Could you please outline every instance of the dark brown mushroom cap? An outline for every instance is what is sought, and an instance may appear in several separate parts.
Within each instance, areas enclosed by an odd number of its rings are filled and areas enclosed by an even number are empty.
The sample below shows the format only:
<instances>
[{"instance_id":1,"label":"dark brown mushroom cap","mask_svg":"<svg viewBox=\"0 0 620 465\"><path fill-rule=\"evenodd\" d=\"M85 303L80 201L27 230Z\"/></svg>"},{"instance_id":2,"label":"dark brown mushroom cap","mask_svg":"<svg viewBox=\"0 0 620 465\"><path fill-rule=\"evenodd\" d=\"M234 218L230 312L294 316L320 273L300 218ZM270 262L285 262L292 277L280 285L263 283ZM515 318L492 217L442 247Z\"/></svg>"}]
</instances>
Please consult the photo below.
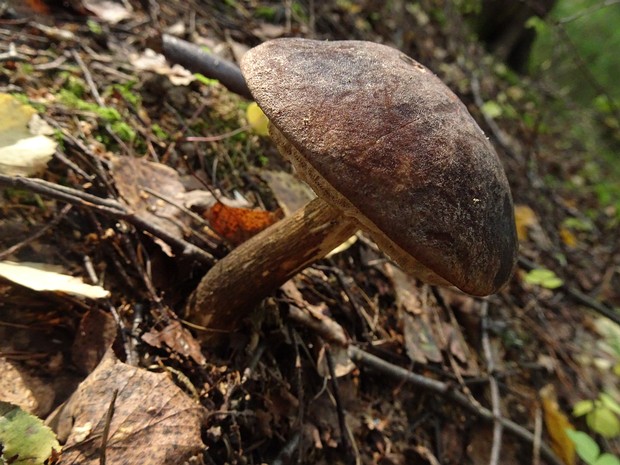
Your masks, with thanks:
<instances>
[{"instance_id":1,"label":"dark brown mushroom cap","mask_svg":"<svg viewBox=\"0 0 620 465\"><path fill-rule=\"evenodd\" d=\"M290 157L300 173L325 200L357 219L392 257L406 268L417 261L445 280L470 294L483 295L495 292L507 282L515 265L517 245L511 194L502 166L492 146L460 100L429 70L397 50L375 43L356 41L325 42L301 39L279 39L264 43L248 52L242 60L241 67L253 96L277 130L273 134L277 144Z\"/></svg>"}]
</instances>

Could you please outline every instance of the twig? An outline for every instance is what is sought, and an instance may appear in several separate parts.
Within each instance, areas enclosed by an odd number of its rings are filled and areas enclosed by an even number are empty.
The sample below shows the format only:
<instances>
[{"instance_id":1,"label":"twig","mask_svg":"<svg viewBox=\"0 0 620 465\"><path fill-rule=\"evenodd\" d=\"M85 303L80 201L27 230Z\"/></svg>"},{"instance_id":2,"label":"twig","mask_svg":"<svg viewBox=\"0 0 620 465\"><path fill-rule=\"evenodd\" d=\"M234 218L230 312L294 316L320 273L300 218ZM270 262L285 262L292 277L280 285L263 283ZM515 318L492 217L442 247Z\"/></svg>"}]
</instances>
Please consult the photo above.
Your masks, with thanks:
<instances>
[{"instance_id":1,"label":"twig","mask_svg":"<svg viewBox=\"0 0 620 465\"><path fill-rule=\"evenodd\" d=\"M303 431L304 420L305 416L305 402L304 395L305 393L303 383L303 376L300 352L299 349L299 344L301 344L300 337L295 329L289 324L287 328L291 338L295 353L295 366L296 378L295 376L297 396L299 406L297 419L297 423L300 431ZM296 463L301 465L302 461L303 448L298 446L297 452Z\"/></svg>"},{"instance_id":2,"label":"twig","mask_svg":"<svg viewBox=\"0 0 620 465\"><path fill-rule=\"evenodd\" d=\"M382 373L393 377L402 380L444 396L456 403L468 411L473 413L482 419L488 421L495 421L496 419L491 411L483 407L478 407L470 403L469 399L461 393L453 390L449 384L435 380L427 378L390 363L380 358L351 345L348 349L348 353L352 361L368 366ZM501 422L505 429L519 438L531 444L534 444L534 435L528 430L506 418L500 418L496 420ZM542 442L540 449L543 456L553 465L563 465L563 463L547 445Z\"/></svg>"},{"instance_id":3,"label":"twig","mask_svg":"<svg viewBox=\"0 0 620 465\"><path fill-rule=\"evenodd\" d=\"M511 145L505 133L497 124L494 119L482 110L484 103L480 90L480 83L478 77L474 71L470 78L470 87L476 104L480 110L486 124L493 134L498 143L511 158L524 164L523 156L516 151Z\"/></svg>"},{"instance_id":4,"label":"twig","mask_svg":"<svg viewBox=\"0 0 620 465\"><path fill-rule=\"evenodd\" d=\"M532 465L540 465L540 448L542 440L541 438L542 434L542 426L543 422L542 417L543 419L542 410L537 404L535 414L534 439L532 455Z\"/></svg>"},{"instance_id":5,"label":"twig","mask_svg":"<svg viewBox=\"0 0 620 465\"><path fill-rule=\"evenodd\" d=\"M200 73L210 78L216 79L229 90L251 100L252 96L238 66L232 62L208 53L198 46L188 42L166 34L162 34L162 52L169 61L179 64L191 71Z\"/></svg>"},{"instance_id":6,"label":"twig","mask_svg":"<svg viewBox=\"0 0 620 465\"><path fill-rule=\"evenodd\" d=\"M101 97L96 86L94 82L91 74L89 70L84 62L76 50L72 48L71 52L72 56L80 68L89 87L90 92L97 103L100 107L104 107L105 103Z\"/></svg>"},{"instance_id":7,"label":"twig","mask_svg":"<svg viewBox=\"0 0 620 465\"><path fill-rule=\"evenodd\" d=\"M502 440L502 431L503 427L501 421L500 398L498 385L495 376L495 365L490 343L488 332L488 300L483 300L481 304L482 348L487 362L487 366L489 377L489 384L491 396L492 408L492 412L495 418L493 430L493 440L490 458L489 465L497 465L499 462Z\"/></svg>"},{"instance_id":8,"label":"twig","mask_svg":"<svg viewBox=\"0 0 620 465\"><path fill-rule=\"evenodd\" d=\"M0 62L11 61L15 62L19 61L23 62L28 61L28 57L21 54L16 51L15 45L12 41L9 45L9 49L8 52L0 53Z\"/></svg>"},{"instance_id":9,"label":"twig","mask_svg":"<svg viewBox=\"0 0 620 465\"><path fill-rule=\"evenodd\" d=\"M49 230L57 226L60 221L65 217L72 207L70 205L66 205L53 220L42 227L36 232L30 236L8 248L0 253L0 260L4 260L8 256L16 252L28 244L34 241L45 234Z\"/></svg>"},{"instance_id":10,"label":"twig","mask_svg":"<svg viewBox=\"0 0 620 465\"><path fill-rule=\"evenodd\" d=\"M248 131L251 127L247 125L222 134L211 136L190 136L183 138L184 141L191 142L214 142L224 140L232 137L240 133Z\"/></svg>"},{"instance_id":11,"label":"twig","mask_svg":"<svg viewBox=\"0 0 620 465\"><path fill-rule=\"evenodd\" d=\"M205 251L191 243L170 234L149 221L142 218L130 211L118 201L111 199L106 199L74 189L56 184L36 178L28 178L17 176L9 176L0 174L0 185L13 187L40 194L47 197L63 201L67 203L92 209L117 219L122 219L140 230L148 232L168 243L177 252L209 265L213 265L213 257Z\"/></svg>"},{"instance_id":12,"label":"twig","mask_svg":"<svg viewBox=\"0 0 620 465\"><path fill-rule=\"evenodd\" d=\"M282 448L274 460L273 459L272 465L282 465L292 463L292 460L294 452L299 449L299 445L301 437L301 432L296 432Z\"/></svg>"},{"instance_id":13,"label":"twig","mask_svg":"<svg viewBox=\"0 0 620 465\"><path fill-rule=\"evenodd\" d=\"M345 332L342 327L335 321L329 318L320 319L313 315L306 309L305 311L292 303L289 305L288 318L298 324L300 324L309 328L326 340L344 347L349 342Z\"/></svg>"},{"instance_id":14,"label":"twig","mask_svg":"<svg viewBox=\"0 0 620 465\"><path fill-rule=\"evenodd\" d=\"M329 346L325 345L325 352L327 364L329 371L333 394L336 405L337 412L340 431L342 438L342 445L348 456L352 449L349 442L348 431L346 424L346 420L338 386L335 370L334 361Z\"/></svg>"},{"instance_id":15,"label":"twig","mask_svg":"<svg viewBox=\"0 0 620 465\"><path fill-rule=\"evenodd\" d=\"M102 435L101 447L100 452L100 459L99 461L100 465L106 465L106 453L107 443L109 436L111 422L114 414L115 406L115 402L118 394L118 390L116 388L113 392L111 400L106 414L104 427Z\"/></svg>"},{"instance_id":16,"label":"twig","mask_svg":"<svg viewBox=\"0 0 620 465\"><path fill-rule=\"evenodd\" d=\"M557 21L558 24L565 24L573 21L587 15L592 13L598 10L615 4L620 3L620 0L606 0L599 3L583 9L572 15L562 18Z\"/></svg>"},{"instance_id":17,"label":"twig","mask_svg":"<svg viewBox=\"0 0 620 465\"><path fill-rule=\"evenodd\" d=\"M588 296L580 291L565 284L558 288L559 289L564 290L567 294L580 303L589 307L598 313L608 318L620 326L620 314L610 307ZM534 262L522 256L520 256L518 260L519 265L529 271L541 267Z\"/></svg>"}]
</instances>

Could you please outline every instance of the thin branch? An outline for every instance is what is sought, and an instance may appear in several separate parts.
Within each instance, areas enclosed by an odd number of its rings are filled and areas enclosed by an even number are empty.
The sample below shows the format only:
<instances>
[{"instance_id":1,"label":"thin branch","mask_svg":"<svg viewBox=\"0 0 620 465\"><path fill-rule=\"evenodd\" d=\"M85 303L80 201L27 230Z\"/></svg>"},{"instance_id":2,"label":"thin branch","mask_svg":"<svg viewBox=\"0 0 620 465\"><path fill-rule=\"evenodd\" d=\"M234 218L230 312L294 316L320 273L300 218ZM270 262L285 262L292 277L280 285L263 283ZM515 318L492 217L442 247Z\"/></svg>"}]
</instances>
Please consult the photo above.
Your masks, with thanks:
<instances>
[{"instance_id":1,"label":"thin branch","mask_svg":"<svg viewBox=\"0 0 620 465\"><path fill-rule=\"evenodd\" d=\"M481 304L482 340L482 348L487 362L487 366L489 377L489 384L491 396L492 410L493 416L495 417L493 431L493 440L490 458L489 465L497 465L499 462L502 440L502 434L503 426L501 421L500 398L499 390L497 381L495 377L495 363L491 348L488 332L488 300L483 300Z\"/></svg>"},{"instance_id":2,"label":"thin branch","mask_svg":"<svg viewBox=\"0 0 620 465\"><path fill-rule=\"evenodd\" d=\"M470 86L476 105L479 109L486 124L492 133L497 142L510 157L522 163L524 162L523 156L515 150L508 139L506 134L498 125L493 118L483 111L484 101L481 94L480 83L477 75L474 71L470 78Z\"/></svg>"},{"instance_id":3,"label":"thin branch","mask_svg":"<svg viewBox=\"0 0 620 465\"><path fill-rule=\"evenodd\" d=\"M8 186L40 194L46 197L53 198L74 205L85 207L97 211L113 218L124 220L138 229L149 233L169 244L175 251L209 265L213 265L213 257L202 249L180 238L176 237L136 214L116 200L102 198L74 189L49 182L41 179L16 176L9 176L0 174L0 186Z\"/></svg>"},{"instance_id":4,"label":"thin branch","mask_svg":"<svg viewBox=\"0 0 620 465\"><path fill-rule=\"evenodd\" d=\"M101 97L96 86L92 77L92 75L84 62L76 50L72 48L71 52L72 56L80 68L92 95L95 100L100 107L104 107L105 103Z\"/></svg>"},{"instance_id":5,"label":"thin branch","mask_svg":"<svg viewBox=\"0 0 620 465\"><path fill-rule=\"evenodd\" d=\"M42 227L36 232L30 236L8 248L0 253L0 260L4 259L8 256L16 252L22 248L26 245L34 241L45 234L49 230L57 226L60 222L67 214L71 210L71 205L66 205L53 220L46 224Z\"/></svg>"},{"instance_id":6,"label":"thin branch","mask_svg":"<svg viewBox=\"0 0 620 465\"><path fill-rule=\"evenodd\" d=\"M465 395L452 389L449 384L424 377L393 364L351 345L348 350L349 356L354 362L368 366L386 375L402 380L444 396L486 421L500 421L506 430L528 443L533 444L535 439L534 435L528 430L506 418L500 418L496 419L492 412L486 408L473 405ZM543 443L540 447L541 453L551 465L563 465L563 463L547 445Z\"/></svg>"},{"instance_id":7,"label":"thin branch","mask_svg":"<svg viewBox=\"0 0 620 465\"><path fill-rule=\"evenodd\" d=\"M620 3L620 0L606 0L599 3L583 9L572 15L562 18L557 21L558 24L564 24L568 23L606 7L616 4Z\"/></svg>"}]
</instances>

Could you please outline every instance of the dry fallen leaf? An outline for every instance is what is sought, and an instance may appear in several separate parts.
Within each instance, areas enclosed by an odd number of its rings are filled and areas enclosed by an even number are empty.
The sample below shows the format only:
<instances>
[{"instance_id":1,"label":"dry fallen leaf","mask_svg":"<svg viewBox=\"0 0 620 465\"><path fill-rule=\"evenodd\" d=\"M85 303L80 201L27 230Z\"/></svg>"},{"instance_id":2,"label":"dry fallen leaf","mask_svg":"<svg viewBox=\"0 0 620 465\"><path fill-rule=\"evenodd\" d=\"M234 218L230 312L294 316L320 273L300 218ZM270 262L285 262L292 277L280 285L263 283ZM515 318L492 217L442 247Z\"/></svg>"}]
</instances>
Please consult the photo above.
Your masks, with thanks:
<instances>
[{"instance_id":1,"label":"dry fallen leaf","mask_svg":"<svg viewBox=\"0 0 620 465\"><path fill-rule=\"evenodd\" d=\"M20 102L9 94L0 93L0 173L7 175L15 175L28 176L36 174L44 170L56 149L56 142L43 134L48 134L52 131L47 124L40 119L33 108Z\"/></svg>"},{"instance_id":2,"label":"dry fallen leaf","mask_svg":"<svg viewBox=\"0 0 620 465\"><path fill-rule=\"evenodd\" d=\"M243 208L230 207L218 201L205 213L205 217L209 222L212 228L216 232L233 245L238 245L244 242L256 234L279 220L279 215L273 212L258 210L251 210Z\"/></svg>"},{"instance_id":3,"label":"dry fallen leaf","mask_svg":"<svg viewBox=\"0 0 620 465\"><path fill-rule=\"evenodd\" d=\"M108 297L110 293L102 287L85 284L80 278L60 273L56 271L57 267L52 267L45 264L23 262L19 263L8 261L2 261L0 264L0 277L27 288L37 291L46 291L63 292L69 294L96 299Z\"/></svg>"},{"instance_id":4,"label":"dry fallen leaf","mask_svg":"<svg viewBox=\"0 0 620 465\"><path fill-rule=\"evenodd\" d=\"M37 415L43 415L48 414L53 405L55 394L53 387L48 383L27 369L17 361L13 361L4 357L0 357L0 401L8 402L17 405L27 412Z\"/></svg>"},{"instance_id":5,"label":"dry fallen leaf","mask_svg":"<svg viewBox=\"0 0 620 465\"><path fill-rule=\"evenodd\" d=\"M398 316L403 329L404 341L407 354L412 361L422 363L442 361L441 349L438 344L435 332L436 327L433 323L428 309L423 306L419 297L420 291L416 284L416 280L391 264L385 264L384 269L387 275L392 281L399 311Z\"/></svg>"},{"instance_id":6,"label":"dry fallen leaf","mask_svg":"<svg viewBox=\"0 0 620 465\"><path fill-rule=\"evenodd\" d=\"M200 345L187 329L182 326L179 321L173 321L160 331L153 329L142 335L142 339L148 344L154 347L160 348L165 345L176 352L187 357L191 357L198 365L202 365L207 361L201 351Z\"/></svg>"},{"instance_id":7,"label":"dry fallen leaf","mask_svg":"<svg viewBox=\"0 0 620 465\"><path fill-rule=\"evenodd\" d=\"M514 211L515 209L515 219L517 234L519 240L526 240L528 236L528 230L529 228L538 224L538 220L536 214L529 206L525 205L516 205Z\"/></svg>"},{"instance_id":8,"label":"dry fallen leaf","mask_svg":"<svg viewBox=\"0 0 620 465\"><path fill-rule=\"evenodd\" d=\"M93 371L114 341L117 331L117 326L115 321L111 314L97 309L92 309L85 313L80 322L73 344L71 352L73 362L83 373L87 374Z\"/></svg>"},{"instance_id":9,"label":"dry fallen leaf","mask_svg":"<svg viewBox=\"0 0 620 465\"><path fill-rule=\"evenodd\" d=\"M553 386L549 384L541 389L540 393L544 415L544 419L547 430L552 440L551 445L553 450L562 460L567 465L574 465L576 461L575 449L575 445L566 432L569 429L575 429L568 419L566 415L561 411L556 399L556 395Z\"/></svg>"},{"instance_id":10,"label":"dry fallen leaf","mask_svg":"<svg viewBox=\"0 0 620 465\"><path fill-rule=\"evenodd\" d=\"M99 18L111 24L116 24L121 21L132 17L132 12L126 8L127 3L116 2L109 0L82 0L83 6L88 10L93 13Z\"/></svg>"},{"instance_id":11,"label":"dry fallen leaf","mask_svg":"<svg viewBox=\"0 0 620 465\"><path fill-rule=\"evenodd\" d=\"M78 388L66 405L59 419L59 438L67 437L62 454L62 464L99 465L100 461L102 438L107 415L115 392L117 392L105 450L107 464L181 465L204 449L201 437L201 428L204 418L203 408L192 400L163 373L153 373L140 368L127 365L119 361L109 350L99 366Z\"/></svg>"},{"instance_id":12,"label":"dry fallen leaf","mask_svg":"<svg viewBox=\"0 0 620 465\"><path fill-rule=\"evenodd\" d=\"M171 83L178 86L187 86L196 79L192 73L178 64L171 66L163 55L156 52L150 49L146 49L142 54L134 53L130 54L129 59L130 63L138 70L147 71L151 71L160 75L167 76Z\"/></svg>"},{"instance_id":13,"label":"dry fallen leaf","mask_svg":"<svg viewBox=\"0 0 620 465\"><path fill-rule=\"evenodd\" d=\"M307 185L291 174L281 171L261 170L258 174L268 185L277 201L285 216L288 216L304 206L317 196L313 192Z\"/></svg>"},{"instance_id":14,"label":"dry fallen leaf","mask_svg":"<svg viewBox=\"0 0 620 465\"><path fill-rule=\"evenodd\" d=\"M124 200L132 209L136 215L165 231L172 236L180 239L184 236L182 226L189 225L190 219L179 208L166 201L184 203L185 189L176 171L165 165L140 158L126 157L115 157L113 161L112 175L117 189ZM171 254L167 245L162 240L155 240L166 253ZM151 194L146 190L157 193L161 198Z\"/></svg>"}]
</instances>

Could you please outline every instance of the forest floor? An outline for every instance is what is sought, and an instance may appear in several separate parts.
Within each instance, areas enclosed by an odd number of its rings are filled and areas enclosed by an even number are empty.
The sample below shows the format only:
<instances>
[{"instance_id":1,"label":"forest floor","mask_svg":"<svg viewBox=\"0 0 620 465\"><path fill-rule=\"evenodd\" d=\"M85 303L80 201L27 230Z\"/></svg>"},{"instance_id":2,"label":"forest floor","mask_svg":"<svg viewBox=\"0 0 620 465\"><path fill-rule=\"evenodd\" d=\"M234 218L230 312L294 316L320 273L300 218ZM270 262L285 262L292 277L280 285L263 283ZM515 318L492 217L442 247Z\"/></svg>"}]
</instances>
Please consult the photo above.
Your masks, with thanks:
<instances>
[{"instance_id":1,"label":"forest floor","mask_svg":"<svg viewBox=\"0 0 620 465\"><path fill-rule=\"evenodd\" d=\"M58 144L51 162L30 175L50 182L17 182L1 167L0 260L21 263L33 272L34 263L56 266L55 272L79 277L110 292L103 298L84 297L82 292L33 291L41 279L32 274L19 286L11 271L2 271L0 290L0 400L12 402L46 420L63 444L61 463L133 463L283 464L288 463L472 464L577 463L563 427L569 423L597 439L607 453L620 454L619 436L598 436L584 417L572 416L573 405L605 395L619 401L620 334L617 308L620 304L619 212L595 196L585 147L548 111L557 94L518 76L493 59L467 31L459 12L437 0L403 5L399 12L377 2L314 2L314 12L257 1L188 1L122 3L101 8L102 1L70 2L73 8L46 6L38 2L9 2L17 14L0 18L0 92L13 95L39 112ZM345 250L310 267L259 306L255 316L222 347L200 346L205 331L184 320L185 301L209 267L247 234L244 213L231 209L233 219L219 228L214 204L258 210L265 225L290 212L307 195L271 142L247 123L248 101L215 82L173 68L152 51L162 32L179 36L235 62L246 49L273 38L291 36L327 39L362 39L393 45L430 68L459 95L496 147L513 190L520 241L519 268L502 292L482 300L449 289L435 288L402 274L362 235ZM7 122L20 111L0 100L0 121Z\"/></svg>"}]
</instances>

